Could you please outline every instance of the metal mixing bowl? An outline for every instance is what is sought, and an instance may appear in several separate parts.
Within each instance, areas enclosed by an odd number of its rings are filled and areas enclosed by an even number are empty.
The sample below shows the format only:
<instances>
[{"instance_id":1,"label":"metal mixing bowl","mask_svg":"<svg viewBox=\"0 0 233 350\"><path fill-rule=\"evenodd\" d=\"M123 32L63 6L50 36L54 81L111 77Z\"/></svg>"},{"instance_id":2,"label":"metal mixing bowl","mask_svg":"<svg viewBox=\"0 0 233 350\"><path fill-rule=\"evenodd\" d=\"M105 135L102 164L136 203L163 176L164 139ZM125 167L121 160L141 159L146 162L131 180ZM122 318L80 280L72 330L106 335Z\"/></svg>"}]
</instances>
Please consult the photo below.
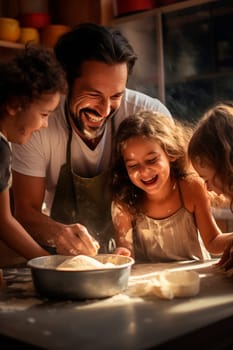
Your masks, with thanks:
<instances>
[{"instance_id":1,"label":"metal mixing bowl","mask_svg":"<svg viewBox=\"0 0 233 350\"><path fill-rule=\"evenodd\" d=\"M134 260L132 258L124 256L111 254L102 254L95 256L95 259L103 263L109 262L117 265L112 268L105 268L96 270L68 271L56 270L56 267L68 258L72 256L55 255L40 257L29 260L27 264L31 268L32 278L36 291L42 296L50 298L69 299L92 299L109 297L124 291L128 285L128 280Z\"/></svg>"}]
</instances>

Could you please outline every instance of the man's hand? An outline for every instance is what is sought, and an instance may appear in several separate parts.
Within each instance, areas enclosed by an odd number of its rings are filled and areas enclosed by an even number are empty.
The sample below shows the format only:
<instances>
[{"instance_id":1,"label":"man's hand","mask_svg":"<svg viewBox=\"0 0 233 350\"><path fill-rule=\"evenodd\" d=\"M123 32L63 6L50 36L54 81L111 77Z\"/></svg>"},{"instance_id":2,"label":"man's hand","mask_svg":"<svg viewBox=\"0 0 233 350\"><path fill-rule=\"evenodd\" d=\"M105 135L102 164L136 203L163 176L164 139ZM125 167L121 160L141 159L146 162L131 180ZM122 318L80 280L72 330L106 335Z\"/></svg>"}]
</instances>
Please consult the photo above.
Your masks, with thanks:
<instances>
[{"instance_id":1,"label":"man's hand","mask_svg":"<svg viewBox=\"0 0 233 350\"><path fill-rule=\"evenodd\" d=\"M56 250L58 254L67 255L77 255L82 254L90 256L94 256L97 254L100 247L98 242L88 233L87 229L83 225L79 224L74 224L65 226L63 230L59 232L56 236L55 241Z\"/></svg>"}]
</instances>

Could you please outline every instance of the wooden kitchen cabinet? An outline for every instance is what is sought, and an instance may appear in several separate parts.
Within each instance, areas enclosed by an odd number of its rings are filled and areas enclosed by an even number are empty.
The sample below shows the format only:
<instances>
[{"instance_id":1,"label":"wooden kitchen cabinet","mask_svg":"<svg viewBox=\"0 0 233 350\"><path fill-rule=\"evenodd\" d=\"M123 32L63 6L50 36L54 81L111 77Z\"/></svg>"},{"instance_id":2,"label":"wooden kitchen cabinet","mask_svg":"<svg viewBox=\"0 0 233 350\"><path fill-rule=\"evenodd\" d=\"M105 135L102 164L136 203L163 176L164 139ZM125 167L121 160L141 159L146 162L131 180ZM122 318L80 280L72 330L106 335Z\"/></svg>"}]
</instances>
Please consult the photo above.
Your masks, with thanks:
<instances>
[{"instance_id":1,"label":"wooden kitchen cabinet","mask_svg":"<svg viewBox=\"0 0 233 350\"><path fill-rule=\"evenodd\" d=\"M206 109L219 100L233 99L233 4L232 0L187 0L178 2L172 5L162 7L132 15L114 19L111 24L121 30L129 39L138 55L138 59L132 76L129 81L129 87L146 93L163 101L175 118L196 121Z\"/></svg>"},{"instance_id":2,"label":"wooden kitchen cabinet","mask_svg":"<svg viewBox=\"0 0 233 350\"><path fill-rule=\"evenodd\" d=\"M113 16L112 0L52 0L48 0L48 7L47 5L48 12L51 16L52 23L57 24L63 24L71 26L71 27L79 23L84 22L92 22L101 24L105 25L109 23ZM12 17L17 19L20 13L20 0L0 0L0 16ZM6 42L0 40L0 61L6 61L12 57L16 53L18 49L20 49L24 46L18 43ZM35 3L32 1L33 5Z\"/></svg>"}]
</instances>

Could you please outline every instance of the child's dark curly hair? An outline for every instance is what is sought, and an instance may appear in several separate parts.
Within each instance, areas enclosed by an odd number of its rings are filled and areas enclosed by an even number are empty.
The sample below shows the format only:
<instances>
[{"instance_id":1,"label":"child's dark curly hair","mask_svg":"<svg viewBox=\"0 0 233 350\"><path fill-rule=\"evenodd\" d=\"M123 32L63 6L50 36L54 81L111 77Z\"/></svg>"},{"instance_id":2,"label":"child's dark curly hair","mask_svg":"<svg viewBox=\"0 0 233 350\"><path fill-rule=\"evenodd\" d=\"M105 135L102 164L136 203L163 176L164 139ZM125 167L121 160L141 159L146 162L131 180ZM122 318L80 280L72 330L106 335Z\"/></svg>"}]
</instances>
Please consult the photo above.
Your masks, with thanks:
<instances>
[{"instance_id":1,"label":"child's dark curly hair","mask_svg":"<svg viewBox=\"0 0 233 350\"><path fill-rule=\"evenodd\" d=\"M59 63L56 59L52 50L40 47L28 45L15 56L12 60L7 63L0 63L0 108L6 103L17 103L24 107L27 105L40 98L42 94L58 92L62 94L67 92L67 85L64 71Z\"/></svg>"}]
</instances>

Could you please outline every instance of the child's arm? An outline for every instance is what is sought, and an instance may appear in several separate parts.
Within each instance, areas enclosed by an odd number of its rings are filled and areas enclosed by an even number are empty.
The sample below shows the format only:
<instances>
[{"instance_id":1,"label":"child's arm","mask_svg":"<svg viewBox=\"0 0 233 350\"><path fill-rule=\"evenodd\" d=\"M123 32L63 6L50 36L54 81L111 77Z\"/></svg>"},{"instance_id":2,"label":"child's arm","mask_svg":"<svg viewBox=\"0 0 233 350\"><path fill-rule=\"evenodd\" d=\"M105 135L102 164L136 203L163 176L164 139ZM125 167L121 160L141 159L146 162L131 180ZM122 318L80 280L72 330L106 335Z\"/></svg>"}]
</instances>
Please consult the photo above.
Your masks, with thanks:
<instances>
[{"instance_id":1,"label":"child's arm","mask_svg":"<svg viewBox=\"0 0 233 350\"><path fill-rule=\"evenodd\" d=\"M233 240L233 233L222 233L215 220L211 211L210 201L208 195L208 193L205 188L203 184L199 182L194 182L192 188L190 195L194 198L194 211L198 229L199 229L201 235L204 243L208 251L213 254L222 254L224 250Z\"/></svg>"},{"instance_id":2,"label":"child's arm","mask_svg":"<svg viewBox=\"0 0 233 350\"><path fill-rule=\"evenodd\" d=\"M133 238L132 216L130 214L127 208L124 204L117 202L112 202L112 219L114 227L116 243L117 247L115 251L116 254L125 255L134 257Z\"/></svg>"},{"instance_id":3,"label":"child's arm","mask_svg":"<svg viewBox=\"0 0 233 350\"><path fill-rule=\"evenodd\" d=\"M20 255L27 259L29 259L45 255L49 255L49 253L40 246L26 231L20 224L12 215L10 207L10 201L9 190L6 190L0 193L0 239L4 241L7 246L12 249Z\"/></svg>"},{"instance_id":4,"label":"child's arm","mask_svg":"<svg viewBox=\"0 0 233 350\"><path fill-rule=\"evenodd\" d=\"M226 271L233 268L233 240L232 240L229 245L228 245L224 251L224 252L217 264L220 267L224 267L225 271Z\"/></svg>"}]
</instances>

